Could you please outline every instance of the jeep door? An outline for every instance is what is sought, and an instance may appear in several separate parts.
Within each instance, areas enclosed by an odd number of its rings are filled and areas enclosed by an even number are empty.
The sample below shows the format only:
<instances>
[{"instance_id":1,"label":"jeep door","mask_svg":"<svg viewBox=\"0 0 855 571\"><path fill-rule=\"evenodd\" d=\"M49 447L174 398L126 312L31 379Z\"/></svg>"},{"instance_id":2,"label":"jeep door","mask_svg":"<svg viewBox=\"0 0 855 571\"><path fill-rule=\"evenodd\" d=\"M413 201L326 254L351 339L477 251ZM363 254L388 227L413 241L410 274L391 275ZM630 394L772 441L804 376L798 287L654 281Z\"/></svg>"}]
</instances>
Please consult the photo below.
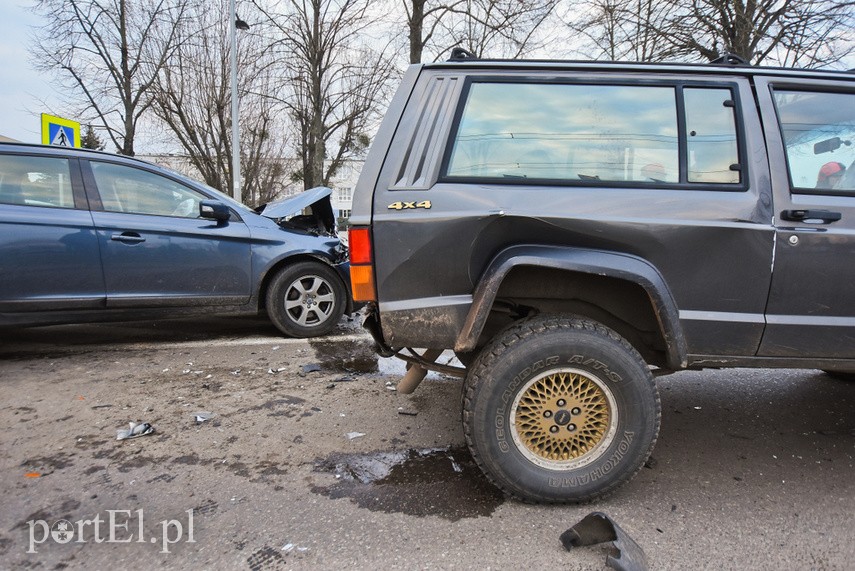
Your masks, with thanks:
<instances>
[{"instance_id":1,"label":"jeep door","mask_svg":"<svg viewBox=\"0 0 855 571\"><path fill-rule=\"evenodd\" d=\"M788 80L759 78L757 85L769 147L775 203L776 247L772 284L766 317L768 322L759 355L772 357L855 358L855 191L855 81Z\"/></svg>"},{"instance_id":2,"label":"jeep door","mask_svg":"<svg viewBox=\"0 0 855 571\"><path fill-rule=\"evenodd\" d=\"M251 277L251 249L249 229L240 219L221 222L199 218L199 202L210 197L175 180L145 169L104 161L85 161L84 168L87 184L92 187L93 217L100 243L107 294L107 304L109 308L191 305L237 305L247 303L250 297Z\"/></svg>"}]
</instances>

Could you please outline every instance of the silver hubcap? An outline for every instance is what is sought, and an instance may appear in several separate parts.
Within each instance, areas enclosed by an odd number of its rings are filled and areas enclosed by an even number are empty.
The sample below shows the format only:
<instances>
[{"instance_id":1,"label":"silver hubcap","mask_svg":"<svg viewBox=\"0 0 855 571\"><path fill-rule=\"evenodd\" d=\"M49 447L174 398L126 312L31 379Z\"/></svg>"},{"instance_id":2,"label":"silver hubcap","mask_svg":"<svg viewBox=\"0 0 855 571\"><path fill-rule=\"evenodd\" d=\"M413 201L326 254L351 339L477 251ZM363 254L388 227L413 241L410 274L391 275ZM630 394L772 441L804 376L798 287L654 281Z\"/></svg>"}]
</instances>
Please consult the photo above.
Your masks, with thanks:
<instances>
[{"instance_id":1,"label":"silver hubcap","mask_svg":"<svg viewBox=\"0 0 855 571\"><path fill-rule=\"evenodd\" d=\"M303 327L316 326L328 320L334 311L335 299L331 285L323 278L313 275L307 275L296 280L288 287L285 298L285 310L291 320Z\"/></svg>"}]
</instances>

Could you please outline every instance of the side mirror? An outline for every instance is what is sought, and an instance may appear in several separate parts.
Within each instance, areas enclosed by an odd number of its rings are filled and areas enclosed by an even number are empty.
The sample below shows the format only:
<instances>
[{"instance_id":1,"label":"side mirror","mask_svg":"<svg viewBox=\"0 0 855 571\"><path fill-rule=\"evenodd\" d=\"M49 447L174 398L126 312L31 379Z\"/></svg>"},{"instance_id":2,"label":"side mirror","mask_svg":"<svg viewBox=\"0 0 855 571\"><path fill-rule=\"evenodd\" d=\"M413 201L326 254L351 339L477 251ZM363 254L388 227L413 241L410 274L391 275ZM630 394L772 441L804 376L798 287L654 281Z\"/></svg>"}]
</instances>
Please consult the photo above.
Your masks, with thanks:
<instances>
[{"instance_id":1,"label":"side mirror","mask_svg":"<svg viewBox=\"0 0 855 571\"><path fill-rule=\"evenodd\" d=\"M201 201L199 205L199 214L201 218L206 219L215 220L218 222L223 222L228 221L231 217L231 211L227 205L221 202L209 200Z\"/></svg>"}]
</instances>

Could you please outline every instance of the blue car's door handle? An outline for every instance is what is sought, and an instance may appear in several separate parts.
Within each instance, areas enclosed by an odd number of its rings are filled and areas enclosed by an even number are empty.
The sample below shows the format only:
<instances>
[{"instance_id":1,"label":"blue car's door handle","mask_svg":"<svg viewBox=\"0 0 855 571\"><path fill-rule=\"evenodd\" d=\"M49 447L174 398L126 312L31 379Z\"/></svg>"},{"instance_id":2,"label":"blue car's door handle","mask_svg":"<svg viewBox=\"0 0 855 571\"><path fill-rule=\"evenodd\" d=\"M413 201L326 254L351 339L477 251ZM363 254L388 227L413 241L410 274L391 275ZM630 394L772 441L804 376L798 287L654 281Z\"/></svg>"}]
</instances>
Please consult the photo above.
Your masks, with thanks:
<instances>
[{"instance_id":1,"label":"blue car's door handle","mask_svg":"<svg viewBox=\"0 0 855 571\"><path fill-rule=\"evenodd\" d=\"M116 241L127 243L137 243L144 242L145 238L134 232L126 232L119 234L114 234L111 236L111 240Z\"/></svg>"}]
</instances>

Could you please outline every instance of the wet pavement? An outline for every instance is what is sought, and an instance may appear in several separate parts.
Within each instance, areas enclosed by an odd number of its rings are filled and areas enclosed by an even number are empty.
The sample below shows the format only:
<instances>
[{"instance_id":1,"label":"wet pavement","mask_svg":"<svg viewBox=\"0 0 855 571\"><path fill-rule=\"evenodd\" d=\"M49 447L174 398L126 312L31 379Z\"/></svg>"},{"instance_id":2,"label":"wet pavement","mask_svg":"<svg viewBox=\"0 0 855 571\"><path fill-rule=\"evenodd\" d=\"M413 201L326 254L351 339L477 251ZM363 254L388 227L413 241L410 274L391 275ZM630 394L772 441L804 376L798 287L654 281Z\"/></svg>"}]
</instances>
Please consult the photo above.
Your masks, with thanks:
<instances>
[{"instance_id":1,"label":"wet pavement","mask_svg":"<svg viewBox=\"0 0 855 571\"><path fill-rule=\"evenodd\" d=\"M348 498L362 508L388 513L399 513L417 517L436 516L452 521L490 515L505 501L504 496L481 476L479 469L466 447L378 452L366 454L335 454L316 464L316 471L333 473L338 481L327 487L314 487L312 491L333 499Z\"/></svg>"},{"instance_id":2,"label":"wet pavement","mask_svg":"<svg viewBox=\"0 0 855 571\"><path fill-rule=\"evenodd\" d=\"M54 327L0 333L0 484L5 493L0 519L0 569L114 569L122 567L181 569L503 569L520 568L605 569L605 549L592 547L566 553L558 536L593 510L607 513L644 549L653 569L850 569L855 556L855 384L836 381L818 371L746 370L686 372L658 379L663 411L662 430L652 459L632 482L607 499L588 506L536 506L505 499L482 476L466 450L460 424L461 381L432 373L413 395L398 395L393 388L405 368L401 361L377 358L357 323L344 321L332 336L310 341L282 339L262 319L208 318L194 321ZM115 435L132 421L151 422L154 433L118 442ZM75 532L65 544L62 540L61 524ZM116 540L107 542L111 513ZM197 421L198 412L211 412L209 420ZM101 518L100 537L91 522Z\"/></svg>"}]
</instances>

